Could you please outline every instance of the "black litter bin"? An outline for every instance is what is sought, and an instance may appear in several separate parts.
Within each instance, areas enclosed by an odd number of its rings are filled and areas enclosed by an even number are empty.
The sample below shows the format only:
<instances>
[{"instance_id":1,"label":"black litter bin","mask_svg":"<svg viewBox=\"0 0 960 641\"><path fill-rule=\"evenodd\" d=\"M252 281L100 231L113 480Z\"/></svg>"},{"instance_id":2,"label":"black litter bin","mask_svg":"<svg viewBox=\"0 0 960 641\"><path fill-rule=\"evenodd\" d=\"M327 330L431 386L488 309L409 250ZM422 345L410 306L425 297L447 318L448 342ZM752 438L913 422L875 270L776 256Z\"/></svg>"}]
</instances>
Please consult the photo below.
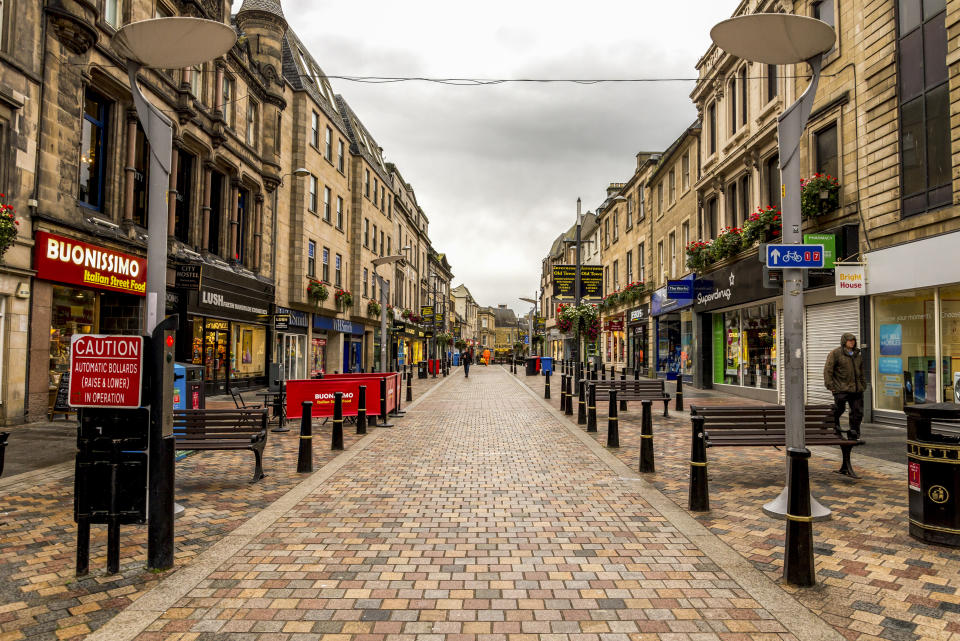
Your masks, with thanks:
<instances>
[{"instance_id":1,"label":"black litter bin","mask_svg":"<svg viewBox=\"0 0 960 641\"><path fill-rule=\"evenodd\" d=\"M427 367L428 365L426 361L420 361L418 364L418 379L426 379L428 376L428 372Z\"/></svg>"},{"instance_id":2,"label":"black litter bin","mask_svg":"<svg viewBox=\"0 0 960 641\"><path fill-rule=\"evenodd\" d=\"M537 357L530 357L526 359L526 367L525 376L537 376Z\"/></svg>"},{"instance_id":3,"label":"black litter bin","mask_svg":"<svg viewBox=\"0 0 960 641\"><path fill-rule=\"evenodd\" d=\"M931 428L932 420L960 424L960 405L952 403L938 403L909 406L903 408L908 420L908 440L909 532L914 538L931 543L960 547L960 512L957 501L960 490L960 437L934 433Z\"/></svg>"}]
</instances>

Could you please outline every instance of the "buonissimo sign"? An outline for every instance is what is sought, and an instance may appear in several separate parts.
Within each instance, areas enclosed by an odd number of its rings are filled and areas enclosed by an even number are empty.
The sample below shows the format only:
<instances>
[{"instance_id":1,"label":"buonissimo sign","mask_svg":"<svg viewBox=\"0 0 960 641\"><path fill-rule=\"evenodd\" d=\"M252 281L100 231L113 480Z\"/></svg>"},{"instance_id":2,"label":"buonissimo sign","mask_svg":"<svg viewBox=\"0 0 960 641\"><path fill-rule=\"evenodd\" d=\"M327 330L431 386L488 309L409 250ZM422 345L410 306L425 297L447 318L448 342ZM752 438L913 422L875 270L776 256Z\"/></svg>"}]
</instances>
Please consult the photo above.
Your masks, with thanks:
<instances>
[{"instance_id":1,"label":"buonissimo sign","mask_svg":"<svg viewBox=\"0 0 960 641\"><path fill-rule=\"evenodd\" d=\"M40 279L115 291L144 296L146 291L146 259L43 231L37 231L35 235L34 266Z\"/></svg>"}]
</instances>

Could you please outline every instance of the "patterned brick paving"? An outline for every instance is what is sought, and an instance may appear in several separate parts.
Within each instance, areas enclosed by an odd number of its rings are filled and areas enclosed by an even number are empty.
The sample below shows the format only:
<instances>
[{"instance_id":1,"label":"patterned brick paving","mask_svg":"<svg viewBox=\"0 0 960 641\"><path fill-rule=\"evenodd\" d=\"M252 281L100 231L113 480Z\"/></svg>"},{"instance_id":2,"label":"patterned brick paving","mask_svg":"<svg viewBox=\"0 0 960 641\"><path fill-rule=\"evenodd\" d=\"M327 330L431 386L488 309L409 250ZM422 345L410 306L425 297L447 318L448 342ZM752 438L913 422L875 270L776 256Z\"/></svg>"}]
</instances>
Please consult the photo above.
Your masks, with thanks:
<instances>
[{"instance_id":1,"label":"patterned brick paving","mask_svg":"<svg viewBox=\"0 0 960 641\"><path fill-rule=\"evenodd\" d=\"M211 573L137 637L142 641L296 640L301 639L531 641L535 639L580 641L793 639L784 626L642 498L636 482L618 477L499 368L474 368L468 381L458 374L411 412L398 428L385 433L298 504Z\"/></svg>"},{"instance_id":2,"label":"patterned brick paving","mask_svg":"<svg viewBox=\"0 0 960 641\"><path fill-rule=\"evenodd\" d=\"M19 639L79 639L97 628L156 584L165 575L146 572L146 527L130 526L122 528L121 572L113 576L106 575L106 526L92 526L90 576L78 580L74 577L76 528L72 516L73 477L72 465L52 467L47 476L22 480L4 478L0 488L0 641L15 641ZM248 482L253 472L253 455L249 452L201 452L177 463L176 499L187 509L176 521L176 566L181 566L291 489L305 477L296 473L298 425L292 424L289 434L269 433L264 462L266 478L252 486ZM314 470L336 455L329 450L330 424L321 427L318 420L314 427ZM415 399L442 379L414 380ZM350 425L345 427L345 445L348 449L358 439Z\"/></svg>"},{"instance_id":3,"label":"patterned brick paving","mask_svg":"<svg viewBox=\"0 0 960 641\"><path fill-rule=\"evenodd\" d=\"M784 588L850 640L884 639L902 641L921 639L960 641L960 551L921 543L907 535L907 493L905 473L897 475L866 462L854 449L853 462L861 480L852 480L834 473L839 464L814 453L810 466L814 495L834 512L831 520L814 524L818 586L811 589ZM777 495L784 485L784 454L773 448L721 448L708 450L711 512L693 516L772 579L781 582L784 524L763 515L760 506ZM675 412L671 402L671 418L665 419L654 409L656 471L646 478L676 503L686 509L690 443L690 421L688 412ZM627 465L638 470L641 408L639 402L619 414L621 448L611 451ZM751 404L746 399L700 394L695 404ZM606 443L608 401L598 401L598 443ZM542 397L543 377L519 377ZM551 404L559 409L559 375L553 379Z\"/></svg>"}]
</instances>

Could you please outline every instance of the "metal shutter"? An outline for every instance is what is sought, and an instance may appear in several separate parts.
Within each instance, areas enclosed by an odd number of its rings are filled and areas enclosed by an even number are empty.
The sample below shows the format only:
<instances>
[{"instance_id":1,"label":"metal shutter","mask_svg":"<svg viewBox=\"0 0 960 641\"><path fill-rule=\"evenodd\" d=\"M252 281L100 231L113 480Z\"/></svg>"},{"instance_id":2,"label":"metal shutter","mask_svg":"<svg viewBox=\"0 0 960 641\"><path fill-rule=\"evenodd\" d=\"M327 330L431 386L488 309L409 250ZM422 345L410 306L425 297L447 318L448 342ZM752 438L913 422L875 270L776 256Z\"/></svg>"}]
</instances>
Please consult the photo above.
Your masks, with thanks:
<instances>
[{"instance_id":1,"label":"metal shutter","mask_svg":"<svg viewBox=\"0 0 960 641\"><path fill-rule=\"evenodd\" d=\"M829 352L840 345L840 339L843 333L851 333L858 337L858 342L862 342L860 335L859 298L853 298L849 300L805 307L805 374L806 398L808 403L833 403L832 394L823 386L823 368Z\"/></svg>"}]
</instances>

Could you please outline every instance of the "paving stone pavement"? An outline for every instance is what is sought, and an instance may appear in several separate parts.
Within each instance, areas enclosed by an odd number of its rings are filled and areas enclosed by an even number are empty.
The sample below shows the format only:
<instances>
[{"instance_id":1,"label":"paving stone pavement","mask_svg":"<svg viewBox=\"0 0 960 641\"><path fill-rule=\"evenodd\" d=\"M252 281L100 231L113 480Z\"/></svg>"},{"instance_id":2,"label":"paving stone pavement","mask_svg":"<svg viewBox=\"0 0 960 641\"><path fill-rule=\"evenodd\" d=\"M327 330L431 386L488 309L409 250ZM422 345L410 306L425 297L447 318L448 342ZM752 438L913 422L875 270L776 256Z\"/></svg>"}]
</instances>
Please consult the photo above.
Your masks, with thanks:
<instances>
[{"instance_id":1,"label":"paving stone pavement","mask_svg":"<svg viewBox=\"0 0 960 641\"><path fill-rule=\"evenodd\" d=\"M78 579L74 576L76 527L73 521L73 462L0 479L0 641L74 639L84 638L133 603L164 578L190 567L197 556L236 530L304 480L305 476L296 472L298 445L298 424L290 422L290 433L269 433L264 458L266 478L255 484L248 483L253 471L253 455L249 452L199 452L176 463L176 500L187 509L176 521L175 571L155 574L146 570L146 526L124 526L121 531L120 574L106 574L106 526L92 526L90 576ZM314 423L314 467L315 471L339 455L330 448L330 424L322 425L319 420ZM415 401L444 379L413 380L413 394ZM344 429L347 452L361 440L349 424ZM57 425L75 434L75 424L58 421Z\"/></svg>"},{"instance_id":2,"label":"paving stone pavement","mask_svg":"<svg viewBox=\"0 0 960 641\"><path fill-rule=\"evenodd\" d=\"M834 511L830 520L813 524L818 586L799 589L781 584L785 528L783 522L765 516L759 507L780 492L785 482L784 453L774 448L712 448L708 450L711 512L691 515L799 601L849 640L865 641L874 639L960 641L960 550L925 544L908 536L906 466L865 456L855 447L852 459L859 481L834 473L839 466L838 448L814 448L810 463L811 487L816 498ZM753 400L689 390L700 397L686 402L686 411L676 412L671 401L670 418L662 418L662 404L656 404L653 411L656 473L643 476L685 511L689 476L690 429L689 405L752 404ZM620 448L608 450L633 470L639 469L641 406L632 402L627 412L619 411ZM608 400L598 399L598 433L590 435L598 444L606 444ZM519 375L518 380L542 399L544 378ZM553 376L550 405L559 409L559 376Z\"/></svg>"},{"instance_id":3,"label":"paving stone pavement","mask_svg":"<svg viewBox=\"0 0 960 641\"><path fill-rule=\"evenodd\" d=\"M841 638L758 572L721 567L737 555L670 505L671 518L652 506L671 503L594 444L569 427L500 367L474 368L468 380L458 372L435 390L391 430L380 430L361 452L334 462L309 492L288 496L235 533L238 540L201 555L191 571L175 575L90 638L138 641L353 640L597 641L789 639Z\"/></svg>"}]
</instances>

